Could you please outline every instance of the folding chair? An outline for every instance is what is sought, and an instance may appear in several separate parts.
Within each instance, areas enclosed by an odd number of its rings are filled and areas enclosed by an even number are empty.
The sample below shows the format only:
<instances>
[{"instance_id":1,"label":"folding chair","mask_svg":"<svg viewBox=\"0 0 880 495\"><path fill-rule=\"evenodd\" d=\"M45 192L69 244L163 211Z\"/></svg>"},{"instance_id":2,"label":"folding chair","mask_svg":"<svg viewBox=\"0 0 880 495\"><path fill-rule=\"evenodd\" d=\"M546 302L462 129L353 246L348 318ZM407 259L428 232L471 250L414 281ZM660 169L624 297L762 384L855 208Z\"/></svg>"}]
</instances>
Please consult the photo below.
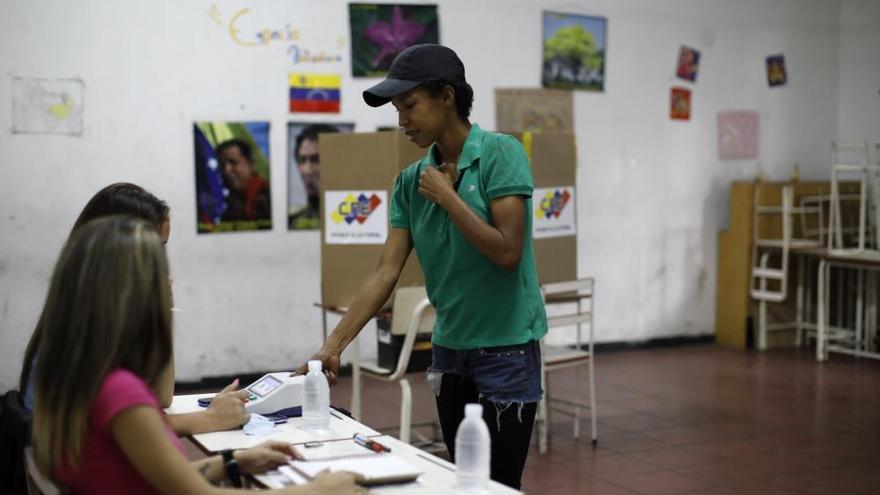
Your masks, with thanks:
<instances>
[{"instance_id":1,"label":"folding chair","mask_svg":"<svg viewBox=\"0 0 880 495\"><path fill-rule=\"evenodd\" d=\"M594 299L595 291L593 278L577 279L579 280L543 284L541 291L545 304L577 303L576 312L548 317L548 326L550 330L554 328L576 326L576 338L573 346L548 345L543 338L541 345L542 361L542 383L544 390L544 397L539 404L537 417L539 452L546 453L548 443L550 402L557 402L573 408L574 423L573 438L580 438L580 412L582 408L589 408L591 416L592 444L597 444L597 434L593 329ZM548 381L548 373L552 371L577 366L587 366L589 374L589 405L582 404L580 394L583 390L579 383L579 397L574 401L568 401L552 397ZM589 324L587 350L582 349L582 333L581 328L583 324Z\"/></svg>"},{"instance_id":2,"label":"folding chair","mask_svg":"<svg viewBox=\"0 0 880 495\"><path fill-rule=\"evenodd\" d=\"M361 377L390 382L398 382L401 388L400 441L410 443L412 420L412 392L406 373L417 334L432 331L435 318L434 310L429 301L423 286L397 288L392 309L392 330L399 325L405 325L406 331L401 351L395 369L389 369L378 366L378 359L361 359L359 351L353 352L352 361L353 384L351 407L354 418L361 418L361 396L362 390Z\"/></svg>"}]
</instances>

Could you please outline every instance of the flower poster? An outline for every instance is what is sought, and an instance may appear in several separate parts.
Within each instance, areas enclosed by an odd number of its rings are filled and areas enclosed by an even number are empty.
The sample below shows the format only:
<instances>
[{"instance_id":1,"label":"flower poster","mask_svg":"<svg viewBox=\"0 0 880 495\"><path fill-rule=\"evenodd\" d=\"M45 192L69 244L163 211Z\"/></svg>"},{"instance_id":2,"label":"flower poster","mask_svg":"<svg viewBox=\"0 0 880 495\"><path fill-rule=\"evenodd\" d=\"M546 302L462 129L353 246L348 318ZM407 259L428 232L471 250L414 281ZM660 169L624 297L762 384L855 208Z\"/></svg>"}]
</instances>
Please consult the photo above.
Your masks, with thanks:
<instances>
[{"instance_id":1,"label":"flower poster","mask_svg":"<svg viewBox=\"0 0 880 495\"><path fill-rule=\"evenodd\" d=\"M578 89L598 91L604 91L607 20L605 18L552 12L543 12L543 62L542 85L547 88Z\"/></svg>"},{"instance_id":2,"label":"flower poster","mask_svg":"<svg viewBox=\"0 0 880 495\"><path fill-rule=\"evenodd\" d=\"M351 32L352 72L353 77L383 77L386 73L395 57L403 50L413 45L428 43L439 43L439 27L436 5L416 4L374 4L352 3L348 5Z\"/></svg>"}]
</instances>

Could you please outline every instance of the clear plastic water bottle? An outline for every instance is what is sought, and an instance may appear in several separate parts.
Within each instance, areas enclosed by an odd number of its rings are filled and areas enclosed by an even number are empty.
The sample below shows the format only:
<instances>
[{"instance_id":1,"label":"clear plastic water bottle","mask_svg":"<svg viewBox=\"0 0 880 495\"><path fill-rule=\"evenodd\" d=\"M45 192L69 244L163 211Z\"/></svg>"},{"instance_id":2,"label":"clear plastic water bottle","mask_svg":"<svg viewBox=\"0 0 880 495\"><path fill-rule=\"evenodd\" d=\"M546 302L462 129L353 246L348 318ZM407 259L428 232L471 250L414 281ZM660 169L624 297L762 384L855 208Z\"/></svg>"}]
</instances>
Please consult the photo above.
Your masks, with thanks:
<instances>
[{"instance_id":1,"label":"clear plastic water bottle","mask_svg":"<svg viewBox=\"0 0 880 495\"><path fill-rule=\"evenodd\" d=\"M328 382L322 370L322 362L318 360L312 360L308 362L308 372L305 378L302 390L302 405L303 429L312 430L329 430L329 399L330 395Z\"/></svg>"},{"instance_id":2,"label":"clear plastic water bottle","mask_svg":"<svg viewBox=\"0 0 880 495\"><path fill-rule=\"evenodd\" d=\"M490 457L491 441L488 428L483 418L483 406L479 404L466 404L465 409L465 416L458 429L455 441L455 449L457 480L456 488L458 492L471 493L481 493L485 492L490 473Z\"/></svg>"}]
</instances>

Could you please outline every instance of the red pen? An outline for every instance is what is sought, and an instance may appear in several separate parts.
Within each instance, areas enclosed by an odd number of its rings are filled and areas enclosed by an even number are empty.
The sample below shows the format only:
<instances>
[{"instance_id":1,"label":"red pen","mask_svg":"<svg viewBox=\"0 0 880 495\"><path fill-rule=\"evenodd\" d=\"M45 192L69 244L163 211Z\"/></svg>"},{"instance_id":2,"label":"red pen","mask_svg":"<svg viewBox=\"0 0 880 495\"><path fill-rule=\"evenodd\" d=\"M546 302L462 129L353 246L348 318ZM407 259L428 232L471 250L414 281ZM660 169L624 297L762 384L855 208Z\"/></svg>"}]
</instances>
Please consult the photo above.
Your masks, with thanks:
<instances>
[{"instance_id":1,"label":"red pen","mask_svg":"<svg viewBox=\"0 0 880 495\"><path fill-rule=\"evenodd\" d=\"M391 449L383 445L360 434L354 434L353 438L356 443L366 448L378 453L386 452L390 452Z\"/></svg>"}]
</instances>

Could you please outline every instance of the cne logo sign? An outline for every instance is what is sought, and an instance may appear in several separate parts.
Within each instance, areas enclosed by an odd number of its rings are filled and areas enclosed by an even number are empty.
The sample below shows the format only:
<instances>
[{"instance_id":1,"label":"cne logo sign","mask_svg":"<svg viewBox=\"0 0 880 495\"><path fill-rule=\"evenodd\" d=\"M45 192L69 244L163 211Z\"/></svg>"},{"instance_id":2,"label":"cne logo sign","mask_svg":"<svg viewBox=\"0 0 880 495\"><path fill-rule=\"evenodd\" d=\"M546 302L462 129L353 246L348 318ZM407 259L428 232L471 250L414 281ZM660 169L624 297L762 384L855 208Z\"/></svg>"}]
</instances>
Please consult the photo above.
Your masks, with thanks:
<instances>
[{"instance_id":1,"label":"cne logo sign","mask_svg":"<svg viewBox=\"0 0 880 495\"><path fill-rule=\"evenodd\" d=\"M350 225L354 223L363 224L378 207L382 203L382 199L374 193L369 196L363 193L356 195L352 194L347 195L334 211L330 215L333 221L337 224L346 224Z\"/></svg>"},{"instance_id":2,"label":"cne logo sign","mask_svg":"<svg viewBox=\"0 0 880 495\"><path fill-rule=\"evenodd\" d=\"M540 201L536 213L536 217L545 219L558 218L571 198L571 194L565 189L549 190Z\"/></svg>"}]
</instances>

